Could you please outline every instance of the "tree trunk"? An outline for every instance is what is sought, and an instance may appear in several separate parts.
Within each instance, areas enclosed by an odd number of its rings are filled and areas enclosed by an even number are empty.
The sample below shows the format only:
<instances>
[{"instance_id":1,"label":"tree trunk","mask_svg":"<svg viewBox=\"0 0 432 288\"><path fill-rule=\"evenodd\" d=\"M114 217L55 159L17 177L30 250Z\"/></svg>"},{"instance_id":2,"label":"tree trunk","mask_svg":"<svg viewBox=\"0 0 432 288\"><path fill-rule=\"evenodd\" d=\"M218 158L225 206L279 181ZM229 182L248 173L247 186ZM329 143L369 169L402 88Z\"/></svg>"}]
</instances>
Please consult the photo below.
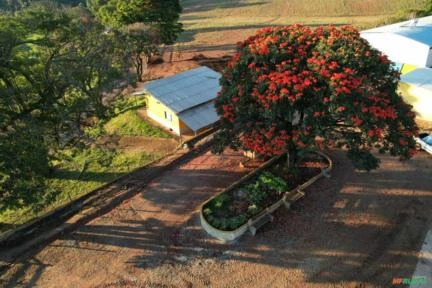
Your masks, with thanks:
<instances>
[{"instance_id":1,"label":"tree trunk","mask_svg":"<svg viewBox=\"0 0 432 288\"><path fill-rule=\"evenodd\" d=\"M286 153L286 158L287 156L286 163L288 170L293 169L296 161L296 153L295 149L288 149Z\"/></svg>"},{"instance_id":2,"label":"tree trunk","mask_svg":"<svg viewBox=\"0 0 432 288\"><path fill-rule=\"evenodd\" d=\"M135 60L136 62L136 67L137 79L139 82L142 81L143 67L143 61L140 55L137 55Z\"/></svg>"}]
</instances>

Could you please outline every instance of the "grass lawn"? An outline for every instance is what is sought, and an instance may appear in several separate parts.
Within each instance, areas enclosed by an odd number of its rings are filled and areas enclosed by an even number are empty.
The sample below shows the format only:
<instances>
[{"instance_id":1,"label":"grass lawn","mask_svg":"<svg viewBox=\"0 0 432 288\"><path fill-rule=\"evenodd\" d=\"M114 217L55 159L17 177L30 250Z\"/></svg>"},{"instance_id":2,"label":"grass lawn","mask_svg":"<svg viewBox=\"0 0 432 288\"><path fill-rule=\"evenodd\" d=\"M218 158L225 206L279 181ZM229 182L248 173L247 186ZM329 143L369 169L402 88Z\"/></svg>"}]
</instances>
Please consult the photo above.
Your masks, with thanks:
<instances>
[{"instance_id":1,"label":"grass lawn","mask_svg":"<svg viewBox=\"0 0 432 288\"><path fill-rule=\"evenodd\" d=\"M121 136L144 136L164 138L171 138L172 136L168 133L158 128L153 126L138 116L136 110L129 110L111 119L105 124L104 128L109 134L113 134Z\"/></svg>"},{"instance_id":2,"label":"grass lawn","mask_svg":"<svg viewBox=\"0 0 432 288\"><path fill-rule=\"evenodd\" d=\"M163 156L163 152L149 153L125 149L117 150L100 147L94 147L81 149L75 148L62 151L61 161L55 161L56 169L52 175L46 181L46 188L47 194L46 199L42 199L40 203L51 203L50 205L42 204L42 208L32 209L32 207L26 207L19 209L8 210L0 213L0 233L23 224L52 210L107 183L140 167L144 166L150 162ZM143 136L163 138L172 138L170 134L148 123L139 117L135 108L122 113L109 120L103 127L105 131L101 134L107 134L123 136ZM100 128L95 127L96 130Z\"/></svg>"},{"instance_id":3,"label":"grass lawn","mask_svg":"<svg viewBox=\"0 0 432 288\"><path fill-rule=\"evenodd\" d=\"M180 45L192 47L197 50L216 48L223 49L225 45L231 45L245 38L261 27L276 25L285 25L299 23L306 25L348 24L363 28L374 26L401 10L423 7L424 0L316 0L185 0L181 1L184 9L181 19L184 25L185 31L181 37Z\"/></svg>"},{"instance_id":4,"label":"grass lawn","mask_svg":"<svg viewBox=\"0 0 432 288\"><path fill-rule=\"evenodd\" d=\"M31 207L6 211L0 215L0 223L4 223L0 228L0 232L27 222L45 213L93 190L137 168L141 167L162 156L161 154L148 154L140 152L113 151L97 148L89 148L84 150L74 149L68 150L64 152L66 160L63 160L51 177L47 179L47 189L50 191L48 197L55 197L53 203L37 212L32 211Z\"/></svg>"}]
</instances>

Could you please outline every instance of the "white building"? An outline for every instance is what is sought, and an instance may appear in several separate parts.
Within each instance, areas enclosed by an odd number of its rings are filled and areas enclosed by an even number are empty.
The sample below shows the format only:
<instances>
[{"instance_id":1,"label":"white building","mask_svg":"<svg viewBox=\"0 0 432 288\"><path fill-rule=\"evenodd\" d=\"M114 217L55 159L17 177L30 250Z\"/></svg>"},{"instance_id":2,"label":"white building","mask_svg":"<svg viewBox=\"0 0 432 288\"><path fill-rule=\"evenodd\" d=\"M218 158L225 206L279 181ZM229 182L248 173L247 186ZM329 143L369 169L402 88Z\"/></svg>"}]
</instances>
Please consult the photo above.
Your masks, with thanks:
<instances>
[{"instance_id":1,"label":"white building","mask_svg":"<svg viewBox=\"0 0 432 288\"><path fill-rule=\"evenodd\" d=\"M428 16L403 22L379 27L367 30L361 32L361 36L367 40L375 48L387 55L391 61L398 63L402 63L414 65L418 67L428 67L432 68L432 16Z\"/></svg>"},{"instance_id":2,"label":"white building","mask_svg":"<svg viewBox=\"0 0 432 288\"><path fill-rule=\"evenodd\" d=\"M426 68L420 68L401 76L401 82L399 88L405 101L413 106L418 118L419 119L432 122L432 69Z\"/></svg>"}]
</instances>

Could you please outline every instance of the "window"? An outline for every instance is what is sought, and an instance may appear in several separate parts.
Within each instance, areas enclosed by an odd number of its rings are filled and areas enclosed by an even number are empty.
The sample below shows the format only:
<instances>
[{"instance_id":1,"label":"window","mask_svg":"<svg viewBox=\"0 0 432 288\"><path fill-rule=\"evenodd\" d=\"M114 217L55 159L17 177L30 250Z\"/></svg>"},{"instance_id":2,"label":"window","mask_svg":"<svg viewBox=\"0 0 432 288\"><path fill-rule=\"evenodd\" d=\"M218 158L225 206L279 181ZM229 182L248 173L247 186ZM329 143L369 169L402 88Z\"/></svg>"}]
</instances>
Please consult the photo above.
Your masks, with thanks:
<instances>
[{"instance_id":1,"label":"window","mask_svg":"<svg viewBox=\"0 0 432 288\"><path fill-rule=\"evenodd\" d=\"M164 111L164 115L165 119L168 119L168 116L166 111Z\"/></svg>"}]
</instances>

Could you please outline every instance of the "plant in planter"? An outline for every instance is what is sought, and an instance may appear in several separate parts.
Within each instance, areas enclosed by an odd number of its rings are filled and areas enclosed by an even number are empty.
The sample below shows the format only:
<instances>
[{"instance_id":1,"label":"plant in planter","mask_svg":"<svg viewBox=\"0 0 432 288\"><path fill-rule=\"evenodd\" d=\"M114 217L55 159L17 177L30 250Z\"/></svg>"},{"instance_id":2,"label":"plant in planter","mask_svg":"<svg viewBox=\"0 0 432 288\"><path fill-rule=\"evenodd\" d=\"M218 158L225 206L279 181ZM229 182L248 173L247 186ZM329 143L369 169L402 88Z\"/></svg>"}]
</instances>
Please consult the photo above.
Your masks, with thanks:
<instances>
[{"instance_id":1,"label":"plant in planter","mask_svg":"<svg viewBox=\"0 0 432 288\"><path fill-rule=\"evenodd\" d=\"M281 205L283 196L291 192L295 191L294 188L322 172L314 166L317 164L321 164L328 168L329 163L327 158L321 157L317 158L316 154L312 154L313 157L304 157L299 163L298 174L291 171L287 174L282 171L279 166L287 161L283 157L279 157L272 160L262 170L258 170L247 176L245 180L238 182L235 186L228 189L205 203L202 208L202 217L213 227L225 231L233 231L242 226L248 222L248 220L263 216L261 212L271 207L272 211ZM307 163L313 163L313 167L308 167Z\"/></svg>"},{"instance_id":2,"label":"plant in planter","mask_svg":"<svg viewBox=\"0 0 432 288\"><path fill-rule=\"evenodd\" d=\"M297 152L305 149L331 147L336 144L347 147L348 155L357 169L371 170L378 167L380 161L370 153L373 148L383 153L387 152L402 159L409 159L415 152L415 142L412 136L419 132L414 120L415 114L397 93L399 74L392 67L387 57L371 47L353 27L319 27L315 30L298 25L284 27L264 28L238 45L237 52L225 70L221 79L222 88L215 102L217 112L221 118L221 128L215 139L214 152L220 152L227 146L269 156L287 153L287 162L293 166Z\"/></svg>"}]
</instances>

